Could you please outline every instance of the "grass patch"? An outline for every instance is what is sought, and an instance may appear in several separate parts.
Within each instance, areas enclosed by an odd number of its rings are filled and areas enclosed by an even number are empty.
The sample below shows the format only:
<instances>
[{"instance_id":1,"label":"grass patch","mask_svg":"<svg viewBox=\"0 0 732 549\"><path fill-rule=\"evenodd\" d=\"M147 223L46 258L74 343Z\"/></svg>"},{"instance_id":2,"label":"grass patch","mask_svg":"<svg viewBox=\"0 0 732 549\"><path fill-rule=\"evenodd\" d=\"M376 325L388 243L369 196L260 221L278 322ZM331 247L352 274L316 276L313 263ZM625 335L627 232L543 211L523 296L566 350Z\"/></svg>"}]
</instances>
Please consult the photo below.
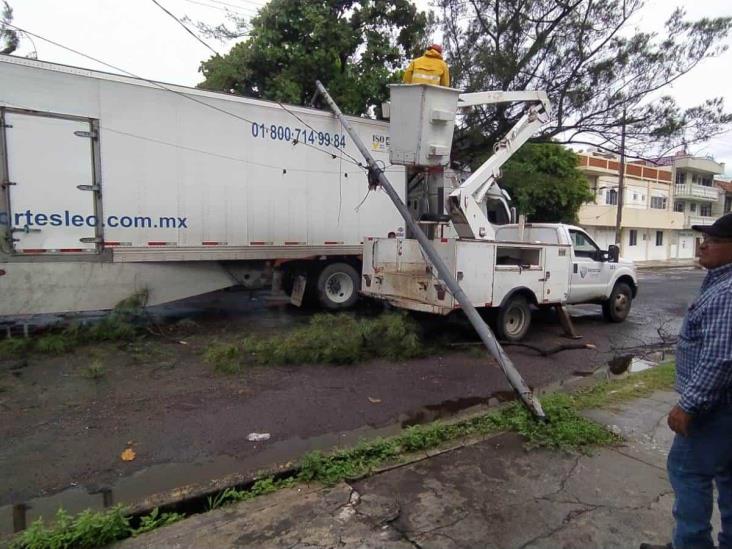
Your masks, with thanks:
<instances>
[{"instance_id":1,"label":"grass patch","mask_svg":"<svg viewBox=\"0 0 732 549\"><path fill-rule=\"evenodd\" d=\"M243 367L243 355L239 345L216 342L209 345L204 352L204 361L212 365L217 372L228 374L232 374L239 373Z\"/></svg>"},{"instance_id":2,"label":"grass patch","mask_svg":"<svg viewBox=\"0 0 732 549\"><path fill-rule=\"evenodd\" d=\"M314 316L306 326L295 329L287 334L264 338L251 337L244 340L242 352L252 361L261 365L318 363L333 364L348 364L379 357L395 360L400 360L424 356L426 349L419 335L419 327L407 314L387 313L372 319L357 319L347 314L319 314Z\"/></svg>"},{"instance_id":3,"label":"grass patch","mask_svg":"<svg viewBox=\"0 0 732 549\"><path fill-rule=\"evenodd\" d=\"M141 534L162 526L171 524L185 517L177 513L162 513L156 508L148 515L141 517L137 528L131 526L129 517L122 506L116 506L108 510L102 511L86 510L74 516L69 515L65 510L59 508L53 521L47 524L42 518L37 519L25 530L16 536L10 545L10 549L93 549L123 539Z\"/></svg>"},{"instance_id":4,"label":"grass patch","mask_svg":"<svg viewBox=\"0 0 732 549\"><path fill-rule=\"evenodd\" d=\"M97 381L103 378L106 373L105 369L101 360L95 359L88 366L82 370L82 376L88 379L92 380Z\"/></svg>"},{"instance_id":5,"label":"grass patch","mask_svg":"<svg viewBox=\"0 0 732 549\"><path fill-rule=\"evenodd\" d=\"M82 323L74 322L63 328L50 331L39 337L29 338L11 338L0 341L0 357L7 356L22 356L33 352L58 355L66 353L80 346L91 343L109 341L133 340L138 334L140 321L145 314L144 307L147 301L147 291L141 291L120 302L109 315L97 322L91 323Z\"/></svg>"}]
</instances>

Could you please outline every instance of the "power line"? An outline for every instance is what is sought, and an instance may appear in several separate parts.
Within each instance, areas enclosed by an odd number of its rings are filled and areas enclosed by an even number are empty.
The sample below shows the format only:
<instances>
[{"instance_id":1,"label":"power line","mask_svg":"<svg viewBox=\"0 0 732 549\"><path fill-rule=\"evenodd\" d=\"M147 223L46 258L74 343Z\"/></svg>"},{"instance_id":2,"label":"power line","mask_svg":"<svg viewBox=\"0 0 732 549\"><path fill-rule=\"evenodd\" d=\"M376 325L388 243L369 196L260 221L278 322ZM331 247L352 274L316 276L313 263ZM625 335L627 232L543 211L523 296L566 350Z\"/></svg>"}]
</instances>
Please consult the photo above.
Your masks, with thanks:
<instances>
[{"instance_id":1,"label":"power line","mask_svg":"<svg viewBox=\"0 0 732 549\"><path fill-rule=\"evenodd\" d=\"M26 30L10 23L4 23L8 26L16 30L24 32L41 40L76 54L136 79L142 80L154 86L211 109L243 121L251 125L256 125L257 123L244 117L226 110L217 106L198 99L195 97L171 88L153 80L138 76L131 72L64 45L52 40ZM299 143L328 155L335 159L339 157L333 153L303 141ZM349 159L347 161L363 168L362 164ZM342 149L338 150L344 154L348 154ZM295 145L299 142L293 142Z\"/></svg>"},{"instance_id":2,"label":"power line","mask_svg":"<svg viewBox=\"0 0 732 549\"><path fill-rule=\"evenodd\" d=\"M172 18L192 36L198 41L211 51L216 55L220 57L220 54L203 40L195 33L188 28L185 24L172 13L163 6L156 0L151 1Z\"/></svg>"}]
</instances>

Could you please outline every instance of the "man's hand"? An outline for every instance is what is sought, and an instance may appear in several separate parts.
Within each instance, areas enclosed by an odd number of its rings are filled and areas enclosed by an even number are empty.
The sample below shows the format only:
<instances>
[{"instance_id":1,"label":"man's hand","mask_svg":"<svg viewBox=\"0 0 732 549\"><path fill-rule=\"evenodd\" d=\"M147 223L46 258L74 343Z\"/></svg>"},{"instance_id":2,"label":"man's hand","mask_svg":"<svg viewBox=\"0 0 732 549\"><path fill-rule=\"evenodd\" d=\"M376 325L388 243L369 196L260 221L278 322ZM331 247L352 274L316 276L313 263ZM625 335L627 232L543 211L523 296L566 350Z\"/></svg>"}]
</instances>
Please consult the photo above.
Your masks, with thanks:
<instances>
[{"instance_id":1,"label":"man's hand","mask_svg":"<svg viewBox=\"0 0 732 549\"><path fill-rule=\"evenodd\" d=\"M688 436L690 426L693 416L684 411L684 410L676 404L671 410L668 416L668 425L674 432L684 436Z\"/></svg>"}]
</instances>

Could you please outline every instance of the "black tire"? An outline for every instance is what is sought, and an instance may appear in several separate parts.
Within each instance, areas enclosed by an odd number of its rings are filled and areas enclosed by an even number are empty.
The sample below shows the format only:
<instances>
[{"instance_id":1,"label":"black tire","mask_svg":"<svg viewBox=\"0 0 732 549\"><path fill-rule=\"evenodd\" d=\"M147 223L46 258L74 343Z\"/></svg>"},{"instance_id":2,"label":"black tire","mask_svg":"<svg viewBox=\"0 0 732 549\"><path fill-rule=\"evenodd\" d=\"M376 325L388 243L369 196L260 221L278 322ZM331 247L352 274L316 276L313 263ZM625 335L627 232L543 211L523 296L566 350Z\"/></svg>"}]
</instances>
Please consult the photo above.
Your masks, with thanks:
<instances>
[{"instance_id":1,"label":"black tire","mask_svg":"<svg viewBox=\"0 0 732 549\"><path fill-rule=\"evenodd\" d=\"M517 295L510 298L508 302L500 308L496 317L495 326L498 338L502 340L514 342L519 341L525 336L529 329L531 322L531 312L527 298L521 295Z\"/></svg>"},{"instance_id":2,"label":"black tire","mask_svg":"<svg viewBox=\"0 0 732 549\"><path fill-rule=\"evenodd\" d=\"M631 286L624 282L618 282L615 285L608 300L604 301L602 305L603 316L606 321L616 323L623 322L627 317L630 311L633 297Z\"/></svg>"},{"instance_id":3,"label":"black tire","mask_svg":"<svg viewBox=\"0 0 732 549\"><path fill-rule=\"evenodd\" d=\"M360 276L354 267L346 263L338 263L328 264L318 275L316 287L316 292L318 303L324 308L330 310L342 310L352 307L357 301L360 288Z\"/></svg>"}]
</instances>

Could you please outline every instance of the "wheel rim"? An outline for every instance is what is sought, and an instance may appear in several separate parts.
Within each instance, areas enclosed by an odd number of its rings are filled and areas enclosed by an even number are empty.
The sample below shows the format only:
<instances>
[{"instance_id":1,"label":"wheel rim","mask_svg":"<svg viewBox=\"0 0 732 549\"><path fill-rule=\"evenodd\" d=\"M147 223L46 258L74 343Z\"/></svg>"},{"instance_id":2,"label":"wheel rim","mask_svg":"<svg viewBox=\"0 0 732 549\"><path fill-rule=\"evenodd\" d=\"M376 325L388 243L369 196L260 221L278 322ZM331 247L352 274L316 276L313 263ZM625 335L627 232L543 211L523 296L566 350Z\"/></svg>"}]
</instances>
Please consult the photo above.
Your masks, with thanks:
<instances>
[{"instance_id":1,"label":"wheel rim","mask_svg":"<svg viewBox=\"0 0 732 549\"><path fill-rule=\"evenodd\" d=\"M505 313L504 324L504 331L507 336L514 337L522 334L526 327L527 319L526 311L520 307L512 307Z\"/></svg>"},{"instance_id":2,"label":"wheel rim","mask_svg":"<svg viewBox=\"0 0 732 549\"><path fill-rule=\"evenodd\" d=\"M332 302L340 304L348 301L353 294L355 286L353 280L348 274L339 272L331 275L327 279L325 285L325 291L328 297Z\"/></svg>"},{"instance_id":3,"label":"wheel rim","mask_svg":"<svg viewBox=\"0 0 732 549\"><path fill-rule=\"evenodd\" d=\"M615 313L619 315L627 314L628 309L630 302L627 295L621 292L618 292L613 302L613 308Z\"/></svg>"}]
</instances>

